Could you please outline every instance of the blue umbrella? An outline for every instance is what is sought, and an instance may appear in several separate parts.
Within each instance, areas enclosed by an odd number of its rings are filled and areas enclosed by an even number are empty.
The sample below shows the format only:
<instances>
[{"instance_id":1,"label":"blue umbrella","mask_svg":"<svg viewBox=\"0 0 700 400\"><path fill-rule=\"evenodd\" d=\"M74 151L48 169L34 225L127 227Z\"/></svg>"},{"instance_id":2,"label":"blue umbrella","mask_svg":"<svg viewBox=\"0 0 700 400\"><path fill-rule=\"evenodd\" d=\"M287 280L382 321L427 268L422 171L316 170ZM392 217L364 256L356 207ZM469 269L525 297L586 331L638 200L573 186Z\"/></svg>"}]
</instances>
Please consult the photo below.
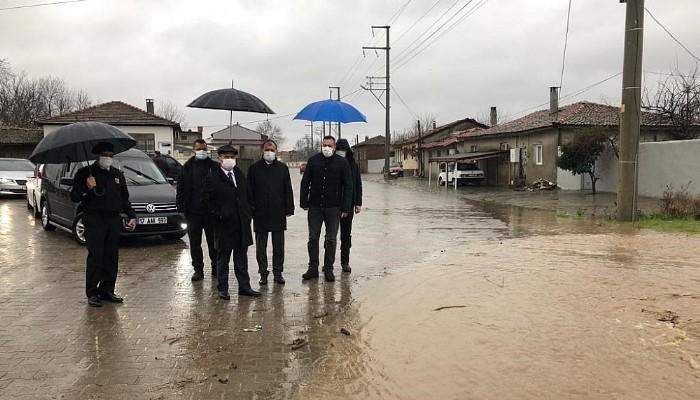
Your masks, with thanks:
<instances>
[{"instance_id":1,"label":"blue umbrella","mask_svg":"<svg viewBox=\"0 0 700 400\"><path fill-rule=\"evenodd\" d=\"M318 121L346 123L357 122L366 122L366 117L358 110L350 104L338 100L328 99L309 104L299 111L293 119L297 120Z\"/></svg>"}]
</instances>

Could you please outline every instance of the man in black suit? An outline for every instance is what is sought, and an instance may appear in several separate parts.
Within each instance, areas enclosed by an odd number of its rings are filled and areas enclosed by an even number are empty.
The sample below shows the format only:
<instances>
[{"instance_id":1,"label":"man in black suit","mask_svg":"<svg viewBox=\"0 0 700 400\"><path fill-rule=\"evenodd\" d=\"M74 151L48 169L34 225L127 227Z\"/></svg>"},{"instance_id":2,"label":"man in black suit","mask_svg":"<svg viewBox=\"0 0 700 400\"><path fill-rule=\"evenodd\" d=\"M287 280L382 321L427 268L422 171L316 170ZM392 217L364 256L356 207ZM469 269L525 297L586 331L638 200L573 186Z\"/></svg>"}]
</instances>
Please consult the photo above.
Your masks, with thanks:
<instances>
[{"instance_id":1,"label":"man in black suit","mask_svg":"<svg viewBox=\"0 0 700 400\"><path fill-rule=\"evenodd\" d=\"M233 253L234 272L239 286L238 295L260 297L260 292L251 289L248 268L247 249L253 242L251 228L251 208L248 202L247 182L243 173L236 165L237 149L227 144L217 149L220 167L208 175L205 181L202 196L202 200L215 219L215 230L217 253L217 261L218 295L221 299L229 300L230 296L228 291L229 263Z\"/></svg>"},{"instance_id":2,"label":"man in black suit","mask_svg":"<svg viewBox=\"0 0 700 400\"><path fill-rule=\"evenodd\" d=\"M253 164L248 171L248 186L254 213L253 224L255 233L256 255L260 277L259 284L264 285L268 283L268 265L267 250L268 234L272 239L272 259L273 281L278 284L286 284L282 275L284 260L285 232L287 225L287 217L294 215L294 201L290 175L288 167L276 159L277 145L274 140L266 140L262 146L262 159Z\"/></svg>"}]
</instances>

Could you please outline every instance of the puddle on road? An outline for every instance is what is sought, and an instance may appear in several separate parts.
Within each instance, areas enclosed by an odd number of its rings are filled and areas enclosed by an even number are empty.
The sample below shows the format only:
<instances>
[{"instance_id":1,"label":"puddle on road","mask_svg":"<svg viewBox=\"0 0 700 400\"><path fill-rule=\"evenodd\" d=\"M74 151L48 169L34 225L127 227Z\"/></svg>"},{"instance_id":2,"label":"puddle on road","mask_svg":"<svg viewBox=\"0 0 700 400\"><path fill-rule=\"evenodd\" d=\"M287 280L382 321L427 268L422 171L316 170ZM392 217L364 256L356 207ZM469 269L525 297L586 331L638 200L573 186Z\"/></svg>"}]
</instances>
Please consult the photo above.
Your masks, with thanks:
<instances>
[{"instance_id":1,"label":"puddle on road","mask_svg":"<svg viewBox=\"0 0 700 400\"><path fill-rule=\"evenodd\" d=\"M500 242L450 248L442 257L377 283L372 290L357 300L356 308L347 317L358 333L337 342L299 387L299 398L413 399L592 398L696 398L700 390L700 262L696 252L699 237L646 231L593 234L561 232L557 234L510 239ZM574 222L583 232L596 224ZM538 216L527 212L519 214L526 218ZM672 322L667 310L678 316Z\"/></svg>"}]
</instances>

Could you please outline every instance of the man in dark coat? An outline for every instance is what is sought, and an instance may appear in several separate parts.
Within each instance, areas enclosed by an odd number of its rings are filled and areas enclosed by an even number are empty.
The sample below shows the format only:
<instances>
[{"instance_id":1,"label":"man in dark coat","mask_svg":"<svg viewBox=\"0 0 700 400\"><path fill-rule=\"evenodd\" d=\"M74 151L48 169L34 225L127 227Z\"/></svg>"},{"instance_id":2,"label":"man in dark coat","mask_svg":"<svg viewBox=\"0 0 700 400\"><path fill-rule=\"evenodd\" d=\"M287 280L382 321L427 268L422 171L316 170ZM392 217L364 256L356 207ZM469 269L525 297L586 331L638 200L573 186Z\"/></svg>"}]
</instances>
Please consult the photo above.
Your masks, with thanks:
<instances>
[{"instance_id":1,"label":"man in dark coat","mask_svg":"<svg viewBox=\"0 0 700 400\"><path fill-rule=\"evenodd\" d=\"M205 234L212 270L211 275L216 278L217 272L216 262L217 256L214 227L215 223L214 218L202 201L201 195L206 177L213 171L220 169L219 163L210 158L207 143L201 139L196 139L193 145L194 155L184 164L177 182L177 190L176 199L177 211L187 220L187 231L192 265L194 269L194 273L191 278L192 281L201 281L204 277L204 258L202 248L202 230Z\"/></svg>"},{"instance_id":2,"label":"man in dark coat","mask_svg":"<svg viewBox=\"0 0 700 400\"><path fill-rule=\"evenodd\" d=\"M300 198L300 207L308 212L309 241L307 245L309 256L309 263L307 272L302 275L303 280L317 279L319 275L319 243L321 226L325 224L324 257L323 271L326 282L331 282L335 280L333 272L339 223L340 219L346 218L350 212L352 197L352 182L349 165L345 158L335 154L335 140L331 135L323 138L322 153L313 155L308 159L301 183Z\"/></svg>"},{"instance_id":3,"label":"man in dark coat","mask_svg":"<svg viewBox=\"0 0 700 400\"><path fill-rule=\"evenodd\" d=\"M268 283L268 265L267 250L268 232L272 237L272 250L273 278L275 283L282 284L286 283L282 275L284 260L284 235L287 225L286 218L294 214L294 202L290 175L288 167L276 159L277 145L273 140L266 140L262 146L262 159L253 164L248 171L248 185L253 213L253 224L255 233L256 255L260 277L259 284L264 285Z\"/></svg>"},{"instance_id":4,"label":"man in dark coat","mask_svg":"<svg viewBox=\"0 0 700 400\"><path fill-rule=\"evenodd\" d=\"M228 282L229 272L229 263L233 254L234 273L238 282L238 295L260 297L260 292L251 289L248 271L247 249L253 242L250 225L251 221L251 209L248 202L247 182L243 173L236 165L237 149L226 144L218 149L220 167L208 175L205 181L201 199L216 219L215 228L217 255L218 296L226 301L230 299Z\"/></svg>"},{"instance_id":5,"label":"man in dark coat","mask_svg":"<svg viewBox=\"0 0 700 400\"><path fill-rule=\"evenodd\" d=\"M97 161L78 170L75 175L72 189L70 194L73 201L81 203L84 214L83 219L88 256L86 262L86 294L89 306L100 307L103 300L115 303L122 303L123 299L114 293L118 270L119 237L123 222L120 212L125 213L129 219L127 226L132 231L136 226L136 216L129 200L129 195L124 176L118 169L112 167L114 149L112 143L100 142L91 150L97 157Z\"/></svg>"},{"instance_id":6,"label":"man in dark coat","mask_svg":"<svg viewBox=\"0 0 700 400\"><path fill-rule=\"evenodd\" d=\"M347 140L345 139L338 139L336 146L336 154L346 158L350 166L353 188L352 203L352 207L347 217L340 220L340 243L341 265L342 271L350 273L351 269L349 261L352 234L351 236L353 218L355 213L360 213L362 205L362 182L359 167L354 158L354 155Z\"/></svg>"}]
</instances>

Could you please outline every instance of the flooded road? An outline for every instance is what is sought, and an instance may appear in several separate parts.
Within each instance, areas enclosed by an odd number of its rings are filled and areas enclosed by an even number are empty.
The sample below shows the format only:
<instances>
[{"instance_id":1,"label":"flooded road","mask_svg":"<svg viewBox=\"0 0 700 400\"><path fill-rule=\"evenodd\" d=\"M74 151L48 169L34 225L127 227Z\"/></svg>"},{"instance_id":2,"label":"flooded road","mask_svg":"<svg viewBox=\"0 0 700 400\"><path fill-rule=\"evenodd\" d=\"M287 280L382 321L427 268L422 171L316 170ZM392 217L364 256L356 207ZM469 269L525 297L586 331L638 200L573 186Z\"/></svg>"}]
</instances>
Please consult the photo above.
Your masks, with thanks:
<instances>
[{"instance_id":1,"label":"flooded road","mask_svg":"<svg viewBox=\"0 0 700 400\"><path fill-rule=\"evenodd\" d=\"M352 274L337 273L338 282L300 282L306 267L306 213L299 209L289 221L286 243L285 286L268 285L259 299L233 298L230 303L219 300L209 277L193 285L186 241L169 242L158 238L123 243L117 291L125 297L125 304L89 309L83 295L85 250L62 232L44 232L19 200L0 200L0 398L151 399L189 398L370 399L477 399L528 398L629 399L650 398L695 399L700 391L700 261L697 236L654 232L558 217L556 212L472 201L467 187L454 193L406 181L388 181L366 176L364 205L353 226ZM253 249L249 251L251 279L256 280ZM293 170L293 185L298 189L299 175ZM244 332L258 325L263 329Z\"/></svg>"}]
</instances>

